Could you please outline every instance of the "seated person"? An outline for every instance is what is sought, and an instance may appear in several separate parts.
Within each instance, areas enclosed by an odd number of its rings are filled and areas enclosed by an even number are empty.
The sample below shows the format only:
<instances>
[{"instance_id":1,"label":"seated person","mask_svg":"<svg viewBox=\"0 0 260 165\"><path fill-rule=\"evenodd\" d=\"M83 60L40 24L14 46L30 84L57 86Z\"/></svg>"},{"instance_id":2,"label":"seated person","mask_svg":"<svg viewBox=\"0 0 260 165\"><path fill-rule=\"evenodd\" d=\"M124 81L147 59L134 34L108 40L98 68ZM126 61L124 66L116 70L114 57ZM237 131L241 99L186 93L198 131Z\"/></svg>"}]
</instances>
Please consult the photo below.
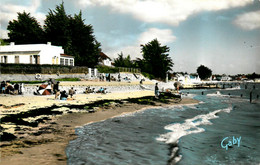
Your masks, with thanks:
<instances>
[{"instance_id":1,"label":"seated person","mask_svg":"<svg viewBox=\"0 0 260 165\"><path fill-rule=\"evenodd\" d=\"M104 88L102 87L96 92L99 93L103 93L104 92Z\"/></svg>"},{"instance_id":2,"label":"seated person","mask_svg":"<svg viewBox=\"0 0 260 165\"><path fill-rule=\"evenodd\" d=\"M65 90L61 92L60 93L60 100L67 100L68 95L67 94Z\"/></svg>"}]
</instances>

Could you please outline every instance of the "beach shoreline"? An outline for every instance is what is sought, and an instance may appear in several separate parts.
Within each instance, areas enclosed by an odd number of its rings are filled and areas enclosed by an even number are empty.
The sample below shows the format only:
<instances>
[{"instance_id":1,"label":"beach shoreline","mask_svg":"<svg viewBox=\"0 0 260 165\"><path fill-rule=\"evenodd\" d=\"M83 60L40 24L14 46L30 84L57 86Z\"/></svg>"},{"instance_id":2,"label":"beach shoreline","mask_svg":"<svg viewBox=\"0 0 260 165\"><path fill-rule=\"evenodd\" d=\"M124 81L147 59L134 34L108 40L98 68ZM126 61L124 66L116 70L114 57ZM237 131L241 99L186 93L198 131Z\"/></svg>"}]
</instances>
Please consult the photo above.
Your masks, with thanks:
<instances>
[{"instance_id":1,"label":"beach shoreline","mask_svg":"<svg viewBox=\"0 0 260 165\"><path fill-rule=\"evenodd\" d=\"M105 107L100 107L95 113L79 112L71 112L60 115L56 115L44 122L39 124L37 128L34 128L29 131L25 129L26 134L22 133L22 137L10 142L1 142L1 159L0 164L30 164L30 162L34 162L34 164L66 164L66 159L67 161L65 150L70 140L77 138L75 134L75 128L80 127L87 124L104 120L114 117L122 115L137 112L149 108L189 104L195 104L199 101L189 98L184 98L181 102L177 103L170 102L169 104L163 103L157 103L153 106L133 103L126 103ZM92 101L109 99L122 100L129 98L128 95L132 98L139 98L145 96L154 96L152 91L130 91L103 95L95 94L91 100ZM76 95L75 100L64 102L58 102L59 104L55 103L61 107L65 104L79 104L86 103L85 95ZM29 109L36 106L36 103L31 100L31 103L24 103L21 107ZM55 97L53 96L46 97L38 97L37 102L42 102L42 99L51 101L45 106L51 106L53 104L49 97ZM14 104L11 99L18 100L15 96L8 99ZM14 111L20 107L12 107ZM40 104L37 108L44 106L44 104ZM26 95L25 99L29 100ZM88 95L89 98L92 95Z\"/></svg>"}]
</instances>

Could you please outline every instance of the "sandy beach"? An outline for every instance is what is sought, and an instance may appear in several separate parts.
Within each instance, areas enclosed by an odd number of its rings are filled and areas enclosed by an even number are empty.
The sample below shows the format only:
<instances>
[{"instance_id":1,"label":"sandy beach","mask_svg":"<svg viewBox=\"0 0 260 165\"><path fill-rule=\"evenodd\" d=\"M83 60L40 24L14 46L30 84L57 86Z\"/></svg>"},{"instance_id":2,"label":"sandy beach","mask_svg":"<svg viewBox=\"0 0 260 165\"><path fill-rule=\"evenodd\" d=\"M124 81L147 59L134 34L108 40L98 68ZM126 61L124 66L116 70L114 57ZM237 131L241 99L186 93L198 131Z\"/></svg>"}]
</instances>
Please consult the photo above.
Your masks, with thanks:
<instances>
[{"instance_id":1,"label":"sandy beach","mask_svg":"<svg viewBox=\"0 0 260 165\"><path fill-rule=\"evenodd\" d=\"M100 100L122 100L130 98L138 98L146 96L154 96L154 92L150 90L140 90L138 91L122 91L103 94L76 94L73 98L66 101L55 100L53 95L49 96L43 96L23 95L19 96L5 95L0 95L0 110L1 118L11 114L21 114L21 112L27 113L26 112L35 110L41 108L51 107L55 106L55 110L63 112L61 114L49 115L43 115L25 118L25 121L29 122L42 121L35 127L23 126L19 125L19 127L12 123L1 123L1 126L4 131L15 135L17 138L12 141L1 141L1 160L0 164L31 164L33 161L33 164L66 164L66 158L65 149L69 141L76 138L75 132L75 128L92 122L102 121L103 120L126 113L130 113L151 107L151 105L145 105L125 102L122 104L110 104L109 106L95 107L95 113L90 113L86 111L81 111L76 108L71 108L67 106L82 105ZM199 101L188 98L184 98L181 102L177 103L171 102L167 104L163 103L157 103L152 106L168 106L176 104L195 104Z\"/></svg>"}]
</instances>

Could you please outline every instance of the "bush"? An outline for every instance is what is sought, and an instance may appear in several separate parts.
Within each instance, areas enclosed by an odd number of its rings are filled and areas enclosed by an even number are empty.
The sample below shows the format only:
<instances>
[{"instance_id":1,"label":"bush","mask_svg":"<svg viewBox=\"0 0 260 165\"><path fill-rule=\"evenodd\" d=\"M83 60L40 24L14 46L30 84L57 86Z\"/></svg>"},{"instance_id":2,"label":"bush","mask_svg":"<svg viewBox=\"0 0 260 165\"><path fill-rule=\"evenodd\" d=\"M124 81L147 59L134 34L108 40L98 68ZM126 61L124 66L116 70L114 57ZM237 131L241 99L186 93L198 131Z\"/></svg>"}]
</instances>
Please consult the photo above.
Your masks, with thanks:
<instances>
[{"instance_id":1,"label":"bush","mask_svg":"<svg viewBox=\"0 0 260 165\"><path fill-rule=\"evenodd\" d=\"M71 66L52 65L47 65L29 64L1 64L0 66L0 70L2 74L34 74L38 73L45 74L51 74L49 73L55 74L60 73L58 74L73 73L86 73L88 72L88 68L87 67Z\"/></svg>"},{"instance_id":2,"label":"bush","mask_svg":"<svg viewBox=\"0 0 260 165\"><path fill-rule=\"evenodd\" d=\"M141 73L146 77L150 79L154 79L155 78L154 75L144 72Z\"/></svg>"},{"instance_id":3,"label":"bush","mask_svg":"<svg viewBox=\"0 0 260 165\"><path fill-rule=\"evenodd\" d=\"M115 67L114 69L114 67L102 66L98 66L97 68L98 72L103 73L115 73L119 72L119 69Z\"/></svg>"}]
</instances>

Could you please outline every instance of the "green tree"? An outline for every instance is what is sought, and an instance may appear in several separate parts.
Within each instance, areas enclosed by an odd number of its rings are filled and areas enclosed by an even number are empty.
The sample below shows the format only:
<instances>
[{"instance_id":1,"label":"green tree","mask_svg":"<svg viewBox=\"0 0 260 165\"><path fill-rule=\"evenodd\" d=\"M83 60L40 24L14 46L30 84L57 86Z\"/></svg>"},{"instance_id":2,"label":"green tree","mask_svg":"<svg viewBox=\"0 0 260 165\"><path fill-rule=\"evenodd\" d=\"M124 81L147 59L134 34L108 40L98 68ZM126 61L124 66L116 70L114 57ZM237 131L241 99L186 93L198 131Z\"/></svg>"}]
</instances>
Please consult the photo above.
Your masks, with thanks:
<instances>
[{"instance_id":1,"label":"green tree","mask_svg":"<svg viewBox=\"0 0 260 165\"><path fill-rule=\"evenodd\" d=\"M211 69L210 69L207 67L203 65L201 65L197 68L197 72L200 78L200 79L205 80L209 78L211 78L209 77L213 74L212 73Z\"/></svg>"},{"instance_id":2,"label":"green tree","mask_svg":"<svg viewBox=\"0 0 260 165\"><path fill-rule=\"evenodd\" d=\"M1 39L0 37L0 45L3 46L7 45L9 43L5 40L7 39Z\"/></svg>"},{"instance_id":3,"label":"green tree","mask_svg":"<svg viewBox=\"0 0 260 165\"><path fill-rule=\"evenodd\" d=\"M31 16L30 17L30 13L22 12L24 13L18 13L18 18L17 20L9 21L9 23L7 27L7 30L9 30L8 37L9 35L9 41L14 42L17 44L26 44L39 43L43 43L44 41L44 33L42 28L35 18Z\"/></svg>"},{"instance_id":4,"label":"green tree","mask_svg":"<svg viewBox=\"0 0 260 165\"><path fill-rule=\"evenodd\" d=\"M131 58L129 54L126 58L123 57L123 53L121 51L121 54L118 54L118 59L117 57L114 61L114 65L117 67L130 67L128 68L133 67L134 67L133 62L132 60L131 62Z\"/></svg>"},{"instance_id":5,"label":"green tree","mask_svg":"<svg viewBox=\"0 0 260 165\"><path fill-rule=\"evenodd\" d=\"M46 39L56 45L63 46L65 53L71 55L75 57L75 64L79 66L84 66L93 67L98 64L99 53L101 52L101 47L100 49L101 44L95 39L93 28L91 25L84 24L84 20L82 19L82 15L81 10L78 15L75 13L74 17L67 15L64 6L64 2L58 6L56 6L55 10L51 10L46 17L44 29L46 34Z\"/></svg>"},{"instance_id":6,"label":"green tree","mask_svg":"<svg viewBox=\"0 0 260 165\"><path fill-rule=\"evenodd\" d=\"M144 45L141 45L141 51L143 56L143 60L138 59L139 66L141 66L142 71L146 72L153 75L156 78L166 79L166 72L173 70L171 68L173 65L172 59L169 56L168 52L170 51L169 47L165 46L161 46L161 45L156 38L150 42Z\"/></svg>"},{"instance_id":7,"label":"green tree","mask_svg":"<svg viewBox=\"0 0 260 165\"><path fill-rule=\"evenodd\" d=\"M82 18L82 14L81 11L78 15L74 15L74 17L70 17L69 21L70 39L70 44L68 48L68 51L70 54L75 56L75 63L78 65L83 66L85 65L89 67L93 67L97 65L99 56L100 56L101 48L100 49L101 44L95 39L93 27L89 25L84 24L84 20Z\"/></svg>"},{"instance_id":8,"label":"green tree","mask_svg":"<svg viewBox=\"0 0 260 165\"><path fill-rule=\"evenodd\" d=\"M46 16L44 28L46 40L52 42L53 45L62 46L65 50L66 53L68 48L71 41L70 42L69 31L69 18L65 12L64 3L63 3L58 6L56 6L55 10L50 10L48 14Z\"/></svg>"}]
</instances>

